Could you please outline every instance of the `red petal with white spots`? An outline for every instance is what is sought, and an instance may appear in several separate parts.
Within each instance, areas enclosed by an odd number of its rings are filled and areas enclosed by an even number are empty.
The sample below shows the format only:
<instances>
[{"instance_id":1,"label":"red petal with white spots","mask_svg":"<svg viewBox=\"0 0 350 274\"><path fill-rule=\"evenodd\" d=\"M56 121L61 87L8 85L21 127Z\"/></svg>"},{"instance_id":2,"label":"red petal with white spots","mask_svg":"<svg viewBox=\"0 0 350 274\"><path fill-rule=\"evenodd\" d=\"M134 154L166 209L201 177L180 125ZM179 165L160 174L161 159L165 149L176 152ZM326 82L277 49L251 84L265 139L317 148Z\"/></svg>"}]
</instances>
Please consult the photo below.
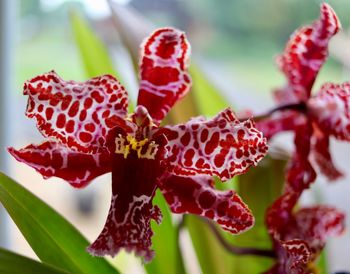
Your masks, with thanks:
<instances>
[{"instance_id":1,"label":"red petal with white spots","mask_svg":"<svg viewBox=\"0 0 350 274\"><path fill-rule=\"evenodd\" d=\"M263 274L310 274L315 273L308 270L308 264L312 259L312 252L307 244L303 240L295 239L290 241L284 242L275 243L275 249L277 249L278 261L270 270Z\"/></svg>"},{"instance_id":2,"label":"red petal with white spots","mask_svg":"<svg viewBox=\"0 0 350 274\"><path fill-rule=\"evenodd\" d=\"M312 139L312 143L313 147L312 151L312 155L320 170L330 181L336 180L343 176L342 172L339 171L335 166L332 160L332 158L329 149L329 136L323 133L319 130L314 129L314 133Z\"/></svg>"},{"instance_id":3,"label":"red petal with white spots","mask_svg":"<svg viewBox=\"0 0 350 274\"><path fill-rule=\"evenodd\" d=\"M53 137L75 150L83 152L97 152L106 142L105 140L108 130L121 123L127 111L127 93L117 80L113 76L107 75L93 78L85 82L65 81L52 71L34 78L24 84L24 94L29 96L26 114L29 118L35 117L37 121L37 125L39 129L45 137Z\"/></svg>"},{"instance_id":4,"label":"red petal with white spots","mask_svg":"<svg viewBox=\"0 0 350 274\"><path fill-rule=\"evenodd\" d=\"M311 183L315 181L317 175L309 160L306 159L297 154L295 154L291 160L288 166L286 178L287 179L287 183L285 187L285 191L294 191L299 192L303 190L308 189Z\"/></svg>"},{"instance_id":5,"label":"red petal with white spots","mask_svg":"<svg viewBox=\"0 0 350 274\"><path fill-rule=\"evenodd\" d=\"M224 229L235 234L243 232L252 227L254 223L254 218L249 209L235 192L231 190L227 191L219 191L214 188L214 183L213 178L206 176L182 177L168 174L159 181L159 186L173 213L187 213L199 215L211 219L219 224Z\"/></svg>"},{"instance_id":6,"label":"red petal with white spots","mask_svg":"<svg viewBox=\"0 0 350 274\"><path fill-rule=\"evenodd\" d=\"M61 178L69 182L74 187L81 188L85 186L96 177L111 171L112 167L111 157L108 152L92 154L87 154L73 151L66 147L55 142L48 141L38 145L34 145L32 144L20 150L16 150L13 148L9 148L9 152L19 161L24 163L30 166L36 170L46 178L49 178L53 176Z\"/></svg>"},{"instance_id":7,"label":"red petal with white spots","mask_svg":"<svg viewBox=\"0 0 350 274\"><path fill-rule=\"evenodd\" d=\"M274 242L274 247L278 257L278 261L276 265L266 273L286 274L287 273L311 273L308 267L309 263L315 260L318 255L322 250L328 238L332 236L336 236L342 233L345 227L345 214L333 207L327 206L319 206L303 208L294 213L293 210L299 198L302 191L298 193L294 192L287 192L278 199L274 203L268 210L266 216L266 222L268 230Z\"/></svg>"},{"instance_id":8,"label":"red petal with white spots","mask_svg":"<svg viewBox=\"0 0 350 274\"><path fill-rule=\"evenodd\" d=\"M154 257L154 252L150 249L151 245L151 238L153 234L150 225L151 220L155 220L159 224L161 220L161 213L158 207L152 205L152 200L157 186L156 181L163 171L159 165L159 161L142 158L138 158L136 152L132 151L130 155L125 159L123 155L119 154L115 154L113 159L112 182L112 199L110 208L106 223L101 233L98 238L88 249L90 253L96 256L102 256L106 255L115 256L122 248L129 252L135 252L136 255L144 257L145 261L149 261Z\"/></svg>"},{"instance_id":9,"label":"red petal with white spots","mask_svg":"<svg viewBox=\"0 0 350 274\"><path fill-rule=\"evenodd\" d=\"M329 237L341 235L345 228L345 217L344 213L332 207L326 206L315 206L317 207L304 208L295 213L285 225L281 227L284 231L278 232L283 235L282 240L278 240L275 244L278 256L278 264L267 273L279 273L283 274L288 273L313 273L309 267L310 264L317 259L317 257L324 247Z\"/></svg>"},{"instance_id":10,"label":"red petal with white spots","mask_svg":"<svg viewBox=\"0 0 350 274\"><path fill-rule=\"evenodd\" d=\"M320 252L323 248L328 238L340 235L344 231L345 227L345 214L341 211L333 207L329 206L317 206L313 207L302 208L295 213L295 226L288 226L288 230L286 233L286 239L291 239L298 238L304 240L310 247L314 253Z\"/></svg>"},{"instance_id":11,"label":"red petal with white spots","mask_svg":"<svg viewBox=\"0 0 350 274\"><path fill-rule=\"evenodd\" d=\"M293 101L283 102L286 103L291 103L299 101L305 101L309 98L312 86L314 82L318 72L328 56L328 45L329 41L340 29L340 23L333 9L328 4L324 3L321 5L320 18L311 25L303 27L296 31L289 40L283 54L277 58L277 62L280 68L284 73L288 79L290 88L288 88L278 92L279 93L294 93L294 96L290 95L286 96L278 93L277 97L282 98L286 98Z\"/></svg>"},{"instance_id":12,"label":"red petal with white spots","mask_svg":"<svg viewBox=\"0 0 350 274\"><path fill-rule=\"evenodd\" d=\"M286 242L281 242L282 248L286 251L282 253L283 259L282 258L283 273L300 274L312 274L307 268L307 264L312 260L312 255L313 255L312 251L306 242L298 239L294 239Z\"/></svg>"},{"instance_id":13,"label":"red petal with white spots","mask_svg":"<svg viewBox=\"0 0 350 274\"><path fill-rule=\"evenodd\" d=\"M281 105L294 104L298 103L302 100L305 100L305 94L306 92L304 87L300 86L287 85L283 87L284 88L273 90L273 95L275 102Z\"/></svg>"},{"instance_id":14,"label":"red petal with white spots","mask_svg":"<svg viewBox=\"0 0 350 274\"><path fill-rule=\"evenodd\" d=\"M309 122L305 124L296 128L294 140L295 144L296 150L291 160L288 165L286 178L287 182L285 189L286 192L290 191L301 192L309 187L311 183L315 181L317 175L309 160L309 156L311 147L311 138L313 131L311 123Z\"/></svg>"},{"instance_id":15,"label":"red petal with white spots","mask_svg":"<svg viewBox=\"0 0 350 274\"><path fill-rule=\"evenodd\" d=\"M329 135L333 135L340 140L350 141L350 82L339 84L326 83L322 86L320 91L308 101L308 106L311 116L321 130Z\"/></svg>"},{"instance_id":16,"label":"red petal with white spots","mask_svg":"<svg viewBox=\"0 0 350 274\"><path fill-rule=\"evenodd\" d=\"M215 175L221 178L221 180L226 180L237 174L241 174L247 171L250 166L255 165L265 156L267 149L266 138L264 138L261 132L256 129L253 121L249 120L241 122L237 119L231 109L227 108L211 120L206 121L201 118L192 119L188 123L172 126L167 126L159 130L156 134L163 133L167 137L168 141L167 149L168 153L166 160L168 171L174 174L187 176L192 175L204 174L212 176Z\"/></svg>"},{"instance_id":17,"label":"red petal with white spots","mask_svg":"<svg viewBox=\"0 0 350 274\"><path fill-rule=\"evenodd\" d=\"M298 200L300 196L300 193L294 192L287 192L280 197L280 198L275 201L271 207L267 210L266 217L266 224L269 232L275 240L279 240L284 237L283 231L289 223L292 218L292 211Z\"/></svg>"},{"instance_id":18,"label":"red petal with white spots","mask_svg":"<svg viewBox=\"0 0 350 274\"><path fill-rule=\"evenodd\" d=\"M190 46L186 38L184 33L178 30L170 28L163 28L155 31L150 37L145 40L141 50L140 71L140 87L138 99L138 105L142 105L147 108L152 118L158 123L163 119L173 105L188 92L191 86L191 79L187 72L188 64L188 58L190 54Z\"/></svg>"},{"instance_id":19,"label":"red petal with white spots","mask_svg":"<svg viewBox=\"0 0 350 274\"><path fill-rule=\"evenodd\" d=\"M294 192L287 192L274 202L272 206L267 210L266 219L266 223L268 231L272 238L274 244L274 248L277 255L277 263L269 270L264 274L277 274L298 273L305 274L310 272L304 272L304 267L310 259L311 253L307 244L298 237L295 239L286 239L286 232L290 226L295 226L295 222L293 214L293 210L300 196L301 192L298 193L293 191Z\"/></svg>"},{"instance_id":20,"label":"red petal with white spots","mask_svg":"<svg viewBox=\"0 0 350 274\"><path fill-rule=\"evenodd\" d=\"M306 121L305 116L301 115L293 111L286 111L282 112L275 113L268 118L256 122L257 129L261 131L266 138L270 139L276 134L285 131L290 131L295 130L295 128L305 123Z\"/></svg>"}]
</instances>

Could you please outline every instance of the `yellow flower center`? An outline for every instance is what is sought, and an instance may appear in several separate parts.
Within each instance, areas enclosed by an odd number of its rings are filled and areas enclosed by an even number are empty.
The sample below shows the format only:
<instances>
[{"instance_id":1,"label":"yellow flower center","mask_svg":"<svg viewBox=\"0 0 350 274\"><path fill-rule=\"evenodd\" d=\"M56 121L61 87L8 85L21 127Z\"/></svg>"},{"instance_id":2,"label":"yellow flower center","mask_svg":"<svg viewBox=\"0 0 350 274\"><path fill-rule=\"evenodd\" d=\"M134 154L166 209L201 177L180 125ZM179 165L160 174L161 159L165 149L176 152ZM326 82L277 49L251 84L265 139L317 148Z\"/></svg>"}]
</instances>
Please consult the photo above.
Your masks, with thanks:
<instances>
[{"instance_id":1,"label":"yellow flower center","mask_svg":"<svg viewBox=\"0 0 350 274\"><path fill-rule=\"evenodd\" d=\"M137 153L138 158L156 159L155 158L155 156L158 150L158 143L157 145L154 141L150 142L149 142L148 138L138 141L133 136L129 135L126 136L126 138L119 134L117 138L116 136L115 142L116 146L115 153L118 154L123 154L125 160L132 150L136 151ZM144 145L147 145L147 149L142 149L146 146Z\"/></svg>"}]
</instances>

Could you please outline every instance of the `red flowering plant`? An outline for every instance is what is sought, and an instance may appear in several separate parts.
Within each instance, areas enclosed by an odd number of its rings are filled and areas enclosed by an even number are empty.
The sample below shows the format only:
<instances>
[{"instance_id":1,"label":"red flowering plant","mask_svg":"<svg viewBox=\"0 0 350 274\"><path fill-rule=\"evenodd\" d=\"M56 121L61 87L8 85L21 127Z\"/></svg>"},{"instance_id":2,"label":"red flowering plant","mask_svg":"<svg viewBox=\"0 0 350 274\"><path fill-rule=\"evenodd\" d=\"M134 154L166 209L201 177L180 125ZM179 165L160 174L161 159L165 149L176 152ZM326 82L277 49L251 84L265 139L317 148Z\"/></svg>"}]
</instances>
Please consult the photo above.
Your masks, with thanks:
<instances>
[{"instance_id":1,"label":"red flowering plant","mask_svg":"<svg viewBox=\"0 0 350 274\"><path fill-rule=\"evenodd\" d=\"M349 83L339 84L325 83L317 94L311 96L311 90L317 75L328 55L328 44L330 40L340 29L340 23L333 9L324 2L321 6L321 17L311 25L301 28L294 33L288 42L283 54L277 58L278 65L286 76L288 81L287 85L275 92L275 98L279 106L263 119L257 123L257 127L269 138L282 131L294 131L295 152L287 167L286 182L284 193L266 212L266 224L273 243L278 260L274 267L267 272L279 274L290 273L298 273L302 274L315 273L312 265L323 248L328 237L338 235L344 230L344 214L335 208L328 206L318 206L303 208L293 211L301 195L316 179L317 174L312 164L313 160L318 166L320 171L330 180L338 179L343 174L334 166L329 150L329 139L331 135L340 140L350 141L350 94Z\"/></svg>"},{"instance_id":2,"label":"red flowering plant","mask_svg":"<svg viewBox=\"0 0 350 274\"><path fill-rule=\"evenodd\" d=\"M333 9L328 4L322 3L320 18L311 25L300 28L294 33L288 42L283 54L277 58L277 64L286 76L288 81L287 85L275 92L275 99L279 105L274 113L268 119L261 121L256 125L264 132L266 137L270 138L279 132L291 130L295 132L295 140L296 150L288 168L287 181L290 187L296 190L306 189L316 178L316 173L310 162L311 155L322 173L331 180L339 178L342 174L334 165L329 150L329 139L331 135L340 140L350 141L350 114L349 110L350 96L349 83L339 84L325 83L317 94L311 96L311 90L317 75L328 55L328 44L330 40L339 30L341 25Z\"/></svg>"},{"instance_id":3,"label":"red flowering plant","mask_svg":"<svg viewBox=\"0 0 350 274\"><path fill-rule=\"evenodd\" d=\"M157 188L161 189L173 213L192 213L214 220L224 229L232 233L240 233L250 228L255 223L251 212L234 191L219 191L215 189L212 176L216 176L225 181L235 175L244 173L251 166L263 158L267 151L266 140L251 120L240 122L235 116L231 109L226 109L210 120L200 117L195 118L184 124L160 126L160 123L174 104L188 92L191 86L191 80L187 70L190 47L183 32L170 28L157 30L145 40L142 46L139 70L140 84L137 106L133 113L127 114L128 96L122 85L111 75L96 77L82 83L73 81L64 81L53 71L33 78L24 84L24 94L28 96L26 115L36 119L38 128L47 140L38 145L31 145L19 150L9 149L10 153L18 160L34 168L46 178L54 176L68 181L73 187L80 188L84 187L93 179L108 172L112 172L112 199L106 223L101 233L88 249L91 254L99 256L108 255L115 256L122 248L128 251L133 251L147 261L151 260L154 255L150 248L152 232L150 225L151 219L160 222L162 216L159 208L151 203Z\"/></svg>"},{"instance_id":4,"label":"red flowering plant","mask_svg":"<svg viewBox=\"0 0 350 274\"><path fill-rule=\"evenodd\" d=\"M302 274L313 273L313 263L324 247L328 238L332 236L336 236L340 234L344 231L344 222L345 216L341 211L333 207L321 205L311 207L307 207L299 209L294 213L293 210L299 198L299 193L293 192L287 192L274 202L273 206L268 209L266 217L266 222L268 230L273 240L273 244L278 258L277 262L267 273L275 274L294 273Z\"/></svg>"}]
</instances>

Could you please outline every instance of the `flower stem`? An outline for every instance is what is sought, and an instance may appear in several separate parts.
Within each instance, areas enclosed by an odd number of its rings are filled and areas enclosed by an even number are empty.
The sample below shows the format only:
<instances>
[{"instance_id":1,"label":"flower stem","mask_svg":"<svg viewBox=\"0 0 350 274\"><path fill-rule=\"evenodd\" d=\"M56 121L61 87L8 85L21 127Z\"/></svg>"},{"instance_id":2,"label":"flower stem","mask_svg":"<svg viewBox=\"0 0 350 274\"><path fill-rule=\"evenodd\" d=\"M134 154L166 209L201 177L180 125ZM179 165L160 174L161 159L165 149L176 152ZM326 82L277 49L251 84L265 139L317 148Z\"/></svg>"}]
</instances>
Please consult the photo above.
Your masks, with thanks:
<instances>
[{"instance_id":1,"label":"flower stem","mask_svg":"<svg viewBox=\"0 0 350 274\"><path fill-rule=\"evenodd\" d=\"M305 113L307 111L307 107L305 103L303 102L299 102L301 103L290 104L282 105L278 106L263 114L254 116L253 115L254 121L260 121L265 119L272 115L273 113L281 111L289 110L293 110L301 113ZM244 119L240 119L241 121L246 120L246 118L242 118Z\"/></svg>"},{"instance_id":2,"label":"flower stem","mask_svg":"<svg viewBox=\"0 0 350 274\"><path fill-rule=\"evenodd\" d=\"M266 257L272 258L276 258L276 253L272 250L261 249L246 247L241 247L235 246L230 243L228 243L219 230L212 222L208 220L203 218L203 219L208 225L217 239L224 248L229 252L236 255L252 255Z\"/></svg>"}]
</instances>

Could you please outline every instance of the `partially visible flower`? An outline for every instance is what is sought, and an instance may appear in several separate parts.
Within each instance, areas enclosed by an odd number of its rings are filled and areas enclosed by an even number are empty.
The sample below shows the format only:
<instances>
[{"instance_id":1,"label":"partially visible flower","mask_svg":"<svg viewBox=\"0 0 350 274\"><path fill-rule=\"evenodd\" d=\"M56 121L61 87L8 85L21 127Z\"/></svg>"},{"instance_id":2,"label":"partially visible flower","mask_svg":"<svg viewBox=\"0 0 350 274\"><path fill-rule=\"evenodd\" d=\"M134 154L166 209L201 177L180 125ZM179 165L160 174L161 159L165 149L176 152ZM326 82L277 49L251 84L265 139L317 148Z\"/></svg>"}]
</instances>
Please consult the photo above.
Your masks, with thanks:
<instances>
[{"instance_id":1,"label":"partially visible flower","mask_svg":"<svg viewBox=\"0 0 350 274\"><path fill-rule=\"evenodd\" d=\"M324 247L328 238L334 236L341 234L344 230L345 224L345 214L335 208L328 206L318 206L302 208L294 212L293 209L299 198L300 193L292 192L287 192L277 200L274 203L267 211L266 219L267 227L273 241L275 251L277 255L277 263L266 273L271 274L306 274L315 273L313 264Z\"/></svg>"},{"instance_id":2,"label":"partially visible flower","mask_svg":"<svg viewBox=\"0 0 350 274\"><path fill-rule=\"evenodd\" d=\"M289 40L283 54L278 57L277 62L280 68L287 77L288 82L285 87L275 92L275 99L280 105L289 106L298 110L285 110L274 113L269 119L258 122L257 126L269 138L281 131L291 130L295 132L296 151L289 165L287 177L288 185L296 191L308 188L311 182L315 180L316 174L308 156L311 155L323 174L333 181L343 175L334 165L329 150L329 140L331 136L341 140L350 141L350 93L349 82L341 85L331 84L324 84L319 92L312 96L311 91L317 75L328 55L328 44L330 40L340 29L340 23L333 9L325 2L321 6L321 17L311 25L298 29Z\"/></svg>"},{"instance_id":3,"label":"partially visible flower","mask_svg":"<svg viewBox=\"0 0 350 274\"><path fill-rule=\"evenodd\" d=\"M93 178L112 171L112 200L106 223L99 237L87 250L94 255L116 255L122 247L127 251L133 251L147 261L152 259L151 241L152 231L150 227L150 220L161 221L161 213L158 207L151 205L156 188L160 188L169 204L172 211L176 213L192 213L212 219L232 233L240 233L250 228L254 221L250 211L234 191L216 191L211 176L217 176L222 180L226 180L237 174L241 174L264 157L267 150L266 140L250 120L241 123L235 116L231 109L226 109L210 120L206 120L202 117L195 118L184 124L159 127L160 123L173 105L189 91L191 84L190 77L187 72L187 64L190 47L183 32L170 28L163 28L155 31L143 44L141 53L140 70L140 86L137 106L133 114L127 114L128 99L127 92L113 76L107 75L93 78L85 82L65 81L53 72L40 75L25 83L24 94L29 95L26 116L36 118L39 130L48 140L39 145L31 145L19 150L9 149L10 153L18 160L34 168L46 178L54 176L67 180L72 186L79 188L86 186Z\"/></svg>"},{"instance_id":4,"label":"partially visible flower","mask_svg":"<svg viewBox=\"0 0 350 274\"><path fill-rule=\"evenodd\" d=\"M324 84L319 92L314 95L310 94L317 75L328 55L328 44L330 40L340 29L340 23L333 9L325 2L321 6L320 18L311 25L298 29L289 40L283 54L277 58L278 65L285 75L288 81L287 85L275 92L275 100L279 105L269 119L258 121L257 126L268 139L282 131L294 131L295 150L292 158L288 165L284 193L268 210L266 216L266 224L274 245L274 249L278 258L277 263L266 273L273 274L306 274L315 273L313 263L317 258L329 237L339 235L344 229L344 214L335 208L328 206L315 206L294 210L300 196L316 178L316 173L310 159L311 155L323 174L333 181L343 175L334 165L329 150L329 140L331 135L340 140L350 141L350 90L348 82L342 85Z\"/></svg>"}]
</instances>

